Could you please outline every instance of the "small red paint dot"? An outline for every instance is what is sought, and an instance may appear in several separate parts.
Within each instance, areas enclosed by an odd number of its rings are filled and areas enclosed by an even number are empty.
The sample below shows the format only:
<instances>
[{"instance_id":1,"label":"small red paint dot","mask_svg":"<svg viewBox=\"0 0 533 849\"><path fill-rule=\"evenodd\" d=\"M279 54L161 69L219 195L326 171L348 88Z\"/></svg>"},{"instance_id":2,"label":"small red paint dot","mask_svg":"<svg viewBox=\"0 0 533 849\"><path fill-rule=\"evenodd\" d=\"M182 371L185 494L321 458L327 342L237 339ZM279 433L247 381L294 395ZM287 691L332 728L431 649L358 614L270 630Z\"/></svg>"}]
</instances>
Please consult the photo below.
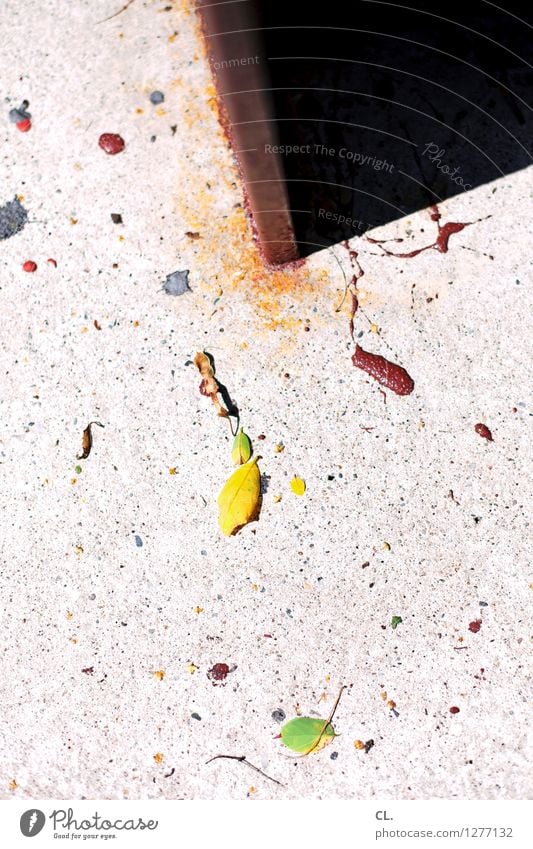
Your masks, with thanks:
<instances>
[{"instance_id":1,"label":"small red paint dot","mask_svg":"<svg viewBox=\"0 0 533 849\"><path fill-rule=\"evenodd\" d=\"M477 423L474 428L476 433L489 441L493 441L492 433L486 425L482 423Z\"/></svg>"},{"instance_id":2,"label":"small red paint dot","mask_svg":"<svg viewBox=\"0 0 533 849\"><path fill-rule=\"evenodd\" d=\"M103 149L108 155L116 155L125 149L125 141L120 135L112 133L104 133L99 138L98 143L101 149Z\"/></svg>"},{"instance_id":3,"label":"small red paint dot","mask_svg":"<svg viewBox=\"0 0 533 849\"><path fill-rule=\"evenodd\" d=\"M37 269L37 265L34 261L28 260L24 262L22 267L25 272L35 272Z\"/></svg>"},{"instance_id":4,"label":"small red paint dot","mask_svg":"<svg viewBox=\"0 0 533 849\"><path fill-rule=\"evenodd\" d=\"M449 712L452 714L456 714L460 712L460 708L456 706L453 706L449 708Z\"/></svg>"},{"instance_id":5,"label":"small red paint dot","mask_svg":"<svg viewBox=\"0 0 533 849\"><path fill-rule=\"evenodd\" d=\"M482 619L478 619L471 622L470 622L468 627L471 632L474 633L478 633L480 629L482 624Z\"/></svg>"},{"instance_id":6,"label":"small red paint dot","mask_svg":"<svg viewBox=\"0 0 533 849\"><path fill-rule=\"evenodd\" d=\"M56 260L52 258L48 258L47 261L47 263L55 268L57 267L57 262Z\"/></svg>"},{"instance_id":7,"label":"small red paint dot","mask_svg":"<svg viewBox=\"0 0 533 849\"><path fill-rule=\"evenodd\" d=\"M216 663L207 673L207 677L213 681L224 681L230 671L230 667L225 663Z\"/></svg>"},{"instance_id":8,"label":"small red paint dot","mask_svg":"<svg viewBox=\"0 0 533 849\"><path fill-rule=\"evenodd\" d=\"M31 128L32 124L30 119L26 118L16 123L16 126L19 131L24 133L29 131Z\"/></svg>"}]
</instances>

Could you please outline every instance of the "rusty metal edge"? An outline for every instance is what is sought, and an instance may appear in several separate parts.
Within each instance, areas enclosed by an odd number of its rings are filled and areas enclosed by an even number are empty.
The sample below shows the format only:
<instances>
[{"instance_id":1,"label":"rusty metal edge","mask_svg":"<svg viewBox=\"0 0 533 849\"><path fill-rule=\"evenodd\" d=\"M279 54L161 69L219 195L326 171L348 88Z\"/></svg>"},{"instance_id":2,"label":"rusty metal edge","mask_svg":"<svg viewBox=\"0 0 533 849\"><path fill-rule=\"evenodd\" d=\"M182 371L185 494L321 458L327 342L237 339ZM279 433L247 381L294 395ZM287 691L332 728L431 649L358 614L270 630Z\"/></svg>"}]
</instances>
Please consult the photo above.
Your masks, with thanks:
<instances>
[{"instance_id":1,"label":"rusty metal edge","mask_svg":"<svg viewBox=\"0 0 533 849\"><path fill-rule=\"evenodd\" d=\"M196 7L218 98L220 121L233 150L243 184L246 209L251 219L253 232L265 262L271 266L294 262L300 258L295 237L283 167L279 154L266 151L279 144L271 99L268 93L269 80L265 72L266 60L261 43L254 28L256 21L252 2L214 3L210 0L197 0ZM237 65L228 65L230 60L250 60Z\"/></svg>"}]
</instances>

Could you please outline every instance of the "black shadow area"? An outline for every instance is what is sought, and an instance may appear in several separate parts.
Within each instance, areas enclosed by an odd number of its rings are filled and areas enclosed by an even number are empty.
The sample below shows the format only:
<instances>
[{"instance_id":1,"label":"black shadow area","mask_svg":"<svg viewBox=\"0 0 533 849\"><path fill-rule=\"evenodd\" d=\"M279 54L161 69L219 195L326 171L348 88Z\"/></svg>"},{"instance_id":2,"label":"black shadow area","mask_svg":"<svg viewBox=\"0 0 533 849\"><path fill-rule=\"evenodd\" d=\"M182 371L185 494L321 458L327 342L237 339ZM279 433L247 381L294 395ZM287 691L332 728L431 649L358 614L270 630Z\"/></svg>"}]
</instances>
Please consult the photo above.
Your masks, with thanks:
<instances>
[{"instance_id":1,"label":"black shadow area","mask_svg":"<svg viewBox=\"0 0 533 849\"><path fill-rule=\"evenodd\" d=\"M279 142L297 239L302 255L361 233L527 166L531 161L531 35L527 3L501 0L498 5L482 0L466 0L462 4L405 0L405 5L368 0L311 7L308 2L272 0L255 3L260 22Z\"/></svg>"}]
</instances>

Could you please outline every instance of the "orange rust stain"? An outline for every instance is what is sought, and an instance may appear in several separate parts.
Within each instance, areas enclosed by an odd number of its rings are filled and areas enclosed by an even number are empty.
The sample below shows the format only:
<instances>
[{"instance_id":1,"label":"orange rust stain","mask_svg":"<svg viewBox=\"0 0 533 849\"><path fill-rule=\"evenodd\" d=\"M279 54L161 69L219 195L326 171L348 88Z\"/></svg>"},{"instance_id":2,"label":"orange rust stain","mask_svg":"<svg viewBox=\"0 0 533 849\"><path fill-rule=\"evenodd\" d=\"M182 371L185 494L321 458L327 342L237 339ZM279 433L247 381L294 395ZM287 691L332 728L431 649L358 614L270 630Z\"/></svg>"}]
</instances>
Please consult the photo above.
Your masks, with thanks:
<instances>
[{"instance_id":1,"label":"orange rust stain","mask_svg":"<svg viewBox=\"0 0 533 849\"><path fill-rule=\"evenodd\" d=\"M276 268L266 267L260 255L244 205L243 189L236 162L223 129L216 91L210 72L204 44L201 36L199 19L196 15L189 23L193 28L200 65L195 65L194 78L187 79L187 71L173 82L173 88L187 91L178 131L186 136L185 143L188 156L179 160L179 181L175 203L178 215L186 224L183 229L200 233L201 239L194 242L195 265L199 269L209 269L209 276L198 283L207 295L223 288L225 298L237 293L250 304L262 327L268 330L282 328L293 331L303 329L304 321L299 315L307 303L328 285L328 272L308 269L306 264ZM191 0L180 0L175 7L181 12L191 13ZM198 91L198 71L202 74L203 83ZM303 306L294 308L296 302Z\"/></svg>"}]
</instances>

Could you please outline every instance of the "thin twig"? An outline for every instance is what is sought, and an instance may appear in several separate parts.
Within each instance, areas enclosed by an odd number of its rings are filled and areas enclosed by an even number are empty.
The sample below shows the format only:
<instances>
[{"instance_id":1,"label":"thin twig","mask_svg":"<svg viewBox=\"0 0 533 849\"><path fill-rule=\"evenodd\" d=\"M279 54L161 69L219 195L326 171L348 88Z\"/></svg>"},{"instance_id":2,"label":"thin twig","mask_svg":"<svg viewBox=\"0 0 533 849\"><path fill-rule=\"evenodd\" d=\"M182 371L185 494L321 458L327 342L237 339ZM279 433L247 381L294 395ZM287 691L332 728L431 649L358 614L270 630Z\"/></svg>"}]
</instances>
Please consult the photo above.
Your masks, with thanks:
<instances>
[{"instance_id":1,"label":"thin twig","mask_svg":"<svg viewBox=\"0 0 533 849\"><path fill-rule=\"evenodd\" d=\"M235 760L239 762L243 763L264 777L276 784L282 787L286 786L277 780L273 778L257 767L247 760L246 756L221 755L217 755L207 760L206 765L217 759L228 759Z\"/></svg>"},{"instance_id":2,"label":"thin twig","mask_svg":"<svg viewBox=\"0 0 533 849\"><path fill-rule=\"evenodd\" d=\"M123 12L127 10L127 8L135 1L133 0L128 0L124 6L119 10L115 13L107 18L97 22L99 24L106 22L114 18L119 15Z\"/></svg>"},{"instance_id":3,"label":"thin twig","mask_svg":"<svg viewBox=\"0 0 533 849\"><path fill-rule=\"evenodd\" d=\"M349 288L350 284L348 282L346 274L344 268L339 259L335 253L332 247L330 249L332 254L337 262L340 268L344 278L345 283L345 287L343 295L340 303L335 309L336 313L340 311L343 305L347 295Z\"/></svg>"},{"instance_id":4,"label":"thin twig","mask_svg":"<svg viewBox=\"0 0 533 849\"><path fill-rule=\"evenodd\" d=\"M343 692L347 685L342 685L332 710L327 720L326 720L318 738L312 746L308 751L303 754L306 756L316 749L319 745L324 734L329 725L330 725L336 711L341 698Z\"/></svg>"}]
</instances>

